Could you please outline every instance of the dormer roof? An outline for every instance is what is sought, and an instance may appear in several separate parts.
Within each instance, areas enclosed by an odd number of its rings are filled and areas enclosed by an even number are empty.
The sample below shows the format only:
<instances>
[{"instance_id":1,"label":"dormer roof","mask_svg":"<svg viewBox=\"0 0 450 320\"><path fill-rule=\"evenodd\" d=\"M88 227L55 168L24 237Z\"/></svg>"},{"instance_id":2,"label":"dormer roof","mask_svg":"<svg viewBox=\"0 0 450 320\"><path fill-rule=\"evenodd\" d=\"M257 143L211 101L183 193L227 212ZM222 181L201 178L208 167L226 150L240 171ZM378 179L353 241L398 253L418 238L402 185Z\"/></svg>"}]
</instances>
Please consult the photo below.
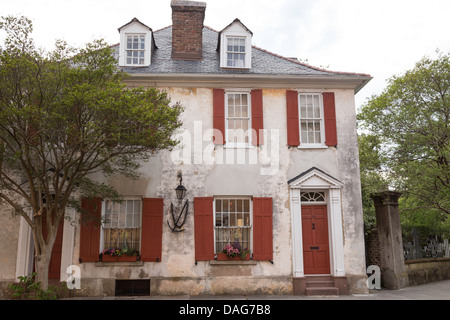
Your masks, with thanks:
<instances>
[{"instance_id":1,"label":"dormer roof","mask_svg":"<svg viewBox=\"0 0 450 320\"><path fill-rule=\"evenodd\" d=\"M134 23L137 23L141 25L145 28L146 28L150 31L153 32L153 30L151 28L140 21L135 17L136 18L134 18L129 22L119 28L118 29L119 32L124 28Z\"/></svg>"}]
</instances>

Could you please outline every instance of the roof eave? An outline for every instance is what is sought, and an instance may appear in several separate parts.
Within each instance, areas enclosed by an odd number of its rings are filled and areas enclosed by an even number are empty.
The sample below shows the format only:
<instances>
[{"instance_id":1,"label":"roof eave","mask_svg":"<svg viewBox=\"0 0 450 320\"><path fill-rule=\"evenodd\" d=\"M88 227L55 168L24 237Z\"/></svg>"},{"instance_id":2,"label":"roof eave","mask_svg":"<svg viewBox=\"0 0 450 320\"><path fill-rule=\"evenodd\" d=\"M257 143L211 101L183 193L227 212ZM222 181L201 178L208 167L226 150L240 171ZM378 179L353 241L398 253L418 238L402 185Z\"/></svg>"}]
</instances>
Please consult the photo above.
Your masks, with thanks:
<instances>
[{"instance_id":1,"label":"roof eave","mask_svg":"<svg viewBox=\"0 0 450 320\"><path fill-rule=\"evenodd\" d=\"M254 88L252 87L277 89L286 88L300 88L311 89L315 88L336 89L353 89L357 93L373 78L367 75L347 75L349 74L342 75L338 74L321 76L315 75L279 75L257 74L215 74L185 73L181 74L169 73L129 73L126 82L151 82L160 87L172 86L189 87L210 87L215 88L231 86L233 87Z\"/></svg>"}]
</instances>

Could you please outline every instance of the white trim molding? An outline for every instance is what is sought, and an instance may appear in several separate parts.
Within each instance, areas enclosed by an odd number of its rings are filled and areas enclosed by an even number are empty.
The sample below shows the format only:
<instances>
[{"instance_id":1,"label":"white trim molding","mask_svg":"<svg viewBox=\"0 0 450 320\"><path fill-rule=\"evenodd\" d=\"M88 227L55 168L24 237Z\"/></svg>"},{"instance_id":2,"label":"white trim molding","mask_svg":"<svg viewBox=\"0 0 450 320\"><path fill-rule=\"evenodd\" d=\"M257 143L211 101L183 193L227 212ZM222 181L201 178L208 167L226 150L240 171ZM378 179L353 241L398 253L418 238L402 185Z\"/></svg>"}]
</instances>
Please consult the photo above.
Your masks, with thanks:
<instances>
[{"instance_id":1,"label":"white trim molding","mask_svg":"<svg viewBox=\"0 0 450 320\"><path fill-rule=\"evenodd\" d=\"M301 192L318 190L325 191L329 226L330 256L331 275L335 277L345 276L343 240L341 202L341 189L344 185L338 180L317 168L313 167L288 182L290 189L291 227L292 231L293 277L298 278L304 277L303 244L301 209L302 205L301 200Z\"/></svg>"}]
</instances>

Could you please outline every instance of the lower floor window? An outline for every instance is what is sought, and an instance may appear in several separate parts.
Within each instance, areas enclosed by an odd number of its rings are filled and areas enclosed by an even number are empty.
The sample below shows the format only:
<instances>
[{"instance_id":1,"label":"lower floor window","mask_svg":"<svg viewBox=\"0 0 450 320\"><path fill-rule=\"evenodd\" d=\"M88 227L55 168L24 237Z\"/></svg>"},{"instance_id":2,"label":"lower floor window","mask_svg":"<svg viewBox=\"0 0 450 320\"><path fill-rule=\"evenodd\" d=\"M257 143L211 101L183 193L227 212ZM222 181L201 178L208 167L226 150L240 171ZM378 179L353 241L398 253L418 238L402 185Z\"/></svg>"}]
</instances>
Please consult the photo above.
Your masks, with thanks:
<instances>
[{"instance_id":1,"label":"lower floor window","mask_svg":"<svg viewBox=\"0 0 450 320\"><path fill-rule=\"evenodd\" d=\"M141 227L141 214L142 210L141 199L125 199L119 202L114 202L110 200L105 200L104 203L103 217L104 221L102 230L103 236L103 250L115 249L119 249L123 252L130 251L140 251Z\"/></svg>"},{"instance_id":2,"label":"lower floor window","mask_svg":"<svg viewBox=\"0 0 450 320\"><path fill-rule=\"evenodd\" d=\"M247 249L251 250L252 245L251 240L252 225L251 202L251 198L216 198L214 203L215 251L216 254L222 252L223 248L228 244L235 246L239 246L243 249Z\"/></svg>"}]
</instances>

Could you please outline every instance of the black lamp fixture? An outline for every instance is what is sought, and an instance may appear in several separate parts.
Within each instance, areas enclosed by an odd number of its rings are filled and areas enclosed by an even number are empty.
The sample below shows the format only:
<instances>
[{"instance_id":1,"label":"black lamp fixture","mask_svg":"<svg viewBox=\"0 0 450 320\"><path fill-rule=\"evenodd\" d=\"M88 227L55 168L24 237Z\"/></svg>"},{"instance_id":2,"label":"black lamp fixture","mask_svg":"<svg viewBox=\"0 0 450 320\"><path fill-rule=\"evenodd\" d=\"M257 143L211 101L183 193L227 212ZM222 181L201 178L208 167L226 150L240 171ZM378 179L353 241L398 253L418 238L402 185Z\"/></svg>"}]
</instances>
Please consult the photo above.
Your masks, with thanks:
<instances>
[{"instance_id":1,"label":"black lamp fixture","mask_svg":"<svg viewBox=\"0 0 450 320\"><path fill-rule=\"evenodd\" d=\"M177 197L177 199L182 200L183 200L186 194L187 189L182 185L182 174L180 173L178 173L178 177L180 181L180 182L179 186L175 189Z\"/></svg>"},{"instance_id":2,"label":"black lamp fixture","mask_svg":"<svg viewBox=\"0 0 450 320\"><path fill-rule=\"evenodd\" d=\"M172 231L173 232L183 232L184 228L183 227L186 221L188 214L189 206L189 202L187 199L179 214L177 216L174 212L174 207L172 203L171 204L171 212L172 222L173 226L170 225L169 221L167 221L169 227ZM186 194L187 190L182 184L182 174L180 171L177 176L179 179L180 183L175 190L176 191L176 195L178 200L183 200Z\"/></svg>"}]
</instances>

